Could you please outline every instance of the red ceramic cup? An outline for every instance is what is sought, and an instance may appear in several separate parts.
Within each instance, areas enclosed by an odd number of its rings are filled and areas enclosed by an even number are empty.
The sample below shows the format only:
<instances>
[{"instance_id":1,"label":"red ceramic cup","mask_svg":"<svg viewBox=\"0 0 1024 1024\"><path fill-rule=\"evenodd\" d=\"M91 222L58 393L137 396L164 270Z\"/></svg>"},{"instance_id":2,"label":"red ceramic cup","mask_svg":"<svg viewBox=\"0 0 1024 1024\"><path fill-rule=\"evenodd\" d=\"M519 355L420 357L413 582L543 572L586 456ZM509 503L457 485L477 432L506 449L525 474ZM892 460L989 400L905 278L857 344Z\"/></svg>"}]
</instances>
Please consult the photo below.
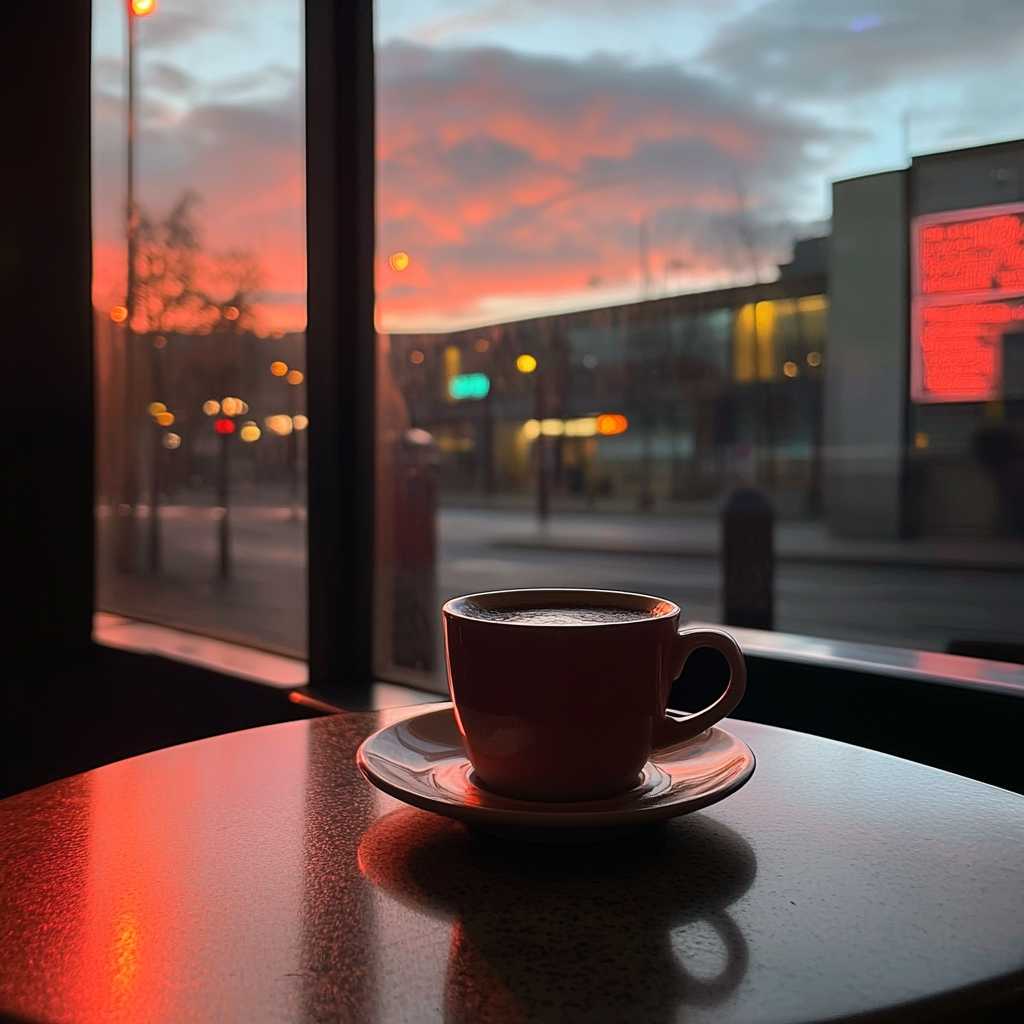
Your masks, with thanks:
<instances>
[{"instance_id":1,"label":"red ceramic cup","mask_svg":"<svg viewBox=\"0 0 1024 1024\"><path fill-rule=\"evenodd\" d=\"M608 591L539 589L478 594L450 600L443 609L449 685L459 727L480 785L496 793L530 800L577 802L610 797L634 787L652 751L685 743L723 718L739 703L745 689L746 673L742 652L726 632L710 629L678 630L680 610L674 603L649 596ZM710 646L724 654L731 671L726 692L708 708L691 715L665 711L670 690L693 649ZM626 609L644 617L627 621L540 624L500 619L515 609L557 608Z\"/></svg>"}]
</instances>

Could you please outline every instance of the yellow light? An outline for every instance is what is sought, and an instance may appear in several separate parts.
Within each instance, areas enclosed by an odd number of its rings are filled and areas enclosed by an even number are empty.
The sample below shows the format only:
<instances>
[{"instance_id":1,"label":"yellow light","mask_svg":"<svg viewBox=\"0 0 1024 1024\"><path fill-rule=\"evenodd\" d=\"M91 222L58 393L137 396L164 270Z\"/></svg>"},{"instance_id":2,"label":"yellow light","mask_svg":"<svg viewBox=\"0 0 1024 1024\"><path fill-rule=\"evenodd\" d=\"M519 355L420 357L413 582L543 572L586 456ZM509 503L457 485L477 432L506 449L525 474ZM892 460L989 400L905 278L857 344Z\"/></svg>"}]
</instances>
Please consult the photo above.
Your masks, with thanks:
<instances>
[{"instance_id":1,"label":"yellow light","mask_svg":"<svg viewBox=\"0 0 1024 1024\"><path fill-rule=\"evenodd\" d=\"M475 341L474 346L475 350L479 353L484 353L488 351L490 347L490 342L484 338L480 338Z\"/></svg>"},{"instance_id":2,"label":"yellow light","mask_svg":"<svg viewBox=\"0 0 1024 1024\"><path fill-rule=\"evenodd\" d=\"M565 430L565 423L560 419L551 418L540 421L540 431L543 436L554 437L561 436Z\"/></svg>"},{"instance_id":3,"label":"yellow light","mask_svg":"<svg viewBox=\"0 0 1024 1024\"><path fill-rule=\"evenodd\" d=\"M292 418L288 415L280 414L270 416L265 419L264 423L267 428L275 434L279 436L286 436L292 432L293 428Z\"/></svg>"},{"instance_id":4,"label":"yellow light","mask_svg":"<svg viewBox=\"0 0 1024 1024\"><path fill-rule=\"evenodd\" d=\"M414 350L410 353L409 358L410 362L416 365L419 365L423 363L425 357L423 352L419 350Z\"/></svg>"},{"instance_id":5,"label":"yellow light","mask_svg":"<svg viewBox=\"0 0 1024 1024\"><path fill-rule=\"evenodd\" d=\"M582 417L565 421L565 436L570 437L588 437L593 436L598 433L597 421L597 417Z\"/></svg>"},{"instance_id":6,"label":"yellow light","mask_svg":"<svg viewBox=\"0 0 1024 1024\"><path fill-rule=\"evenodd\" d=\"M401 272L405 270L409 267L411 261L409 255L403 251L399 251L392 254L389 259L389 264L392 269L397 272Z\"/></svg>"},{"instance_id":7,"label":"yellow light","mask_svg":"<svg viewBox=\"0 0 1024 1024\"><path fill-rule=\"evenodd\" d=\"M537 367L537 362L536 358L528 354L521 354L516 361L516 368L520 373L527 374L534 372Z\"/></svg>"},{"instance_id":8,"label":"yellow light","mask_svg":"<svg viewBox=\"0 0 1024 1024\"><path fill-rule=\"evenodd\" d=\"M148 411L151 416L155 417L166 411L166 405L161 402L152 402L148 407Z\"/></svg>"},{"instance_id":9,"label":"yellow light","mask_svg":"<svg viewBox=\"0 0 1024 1024\"><path fill-rule=\"evenodd\" d=\"M532 419L525 423L522 429L524 436L527 440L534 440L540 435L541 429L540 420Z\"/></svg>"},{"instance_id":10,"label":"yellow light","mask_svg":"<svg viewBox=\"0 0 1024 1024\"><path fill-rule=\"evenodd\" d=\"M915 448L922 450L929 448L930 439L928 434L924 432L917 432L915 436Z\"/></svg>"},{"instance_id":11,"label":"yellow light","mask_svg":"<svg viewBox=\"0 0 1024 1024\"><path fill-rule=\"evenodd\" d=\"M813 296L806 296L797 300L797 307L800 312L805 313L820 312L828 309L828 303L826 295L817 295Z\"/></svg>"},{"instance_id":12,"label":"yellow light","mask_svg":"<svg viewBox=\"0 0 1024 1024\"><path fill-rule=\"evenodd\" d=\"M124 322L128 316L128 311L126 307L122 305L116 305L110 308L109 314L112 321L116 323Z\"/></svg>"},{"instance_id":13,"label":"yellow light","mask_svg":"<svg viewBox=\"0 0 1024 1024\"><path fill-rule=\"evenodd\" d=\"M131 11L137 17L146 17L155 12L157 5L156 0L131 0Z\"/></svg>"},{"instance_id":14,"label":"yellow light","mask_svg":"<svg viewBox=\"0 0 1024 1024\"><path fill-rule=\"evenodd\" d=\"M248 405L236 397L225 397L220 404L221 410L225 416L232 417L245 414L248 410Z\"/></svg>"},{"instance_id":15,"label":"yellow light","mask_svg":"<svg viewBox=\"0 0 1024 1024\"><path fill-rule=\"evenodd\" d=\"M158 425L162 427L169 427L174 423L175 419L174 415L169 412L165 411L158 414L154 417Z\"/></svg>"},{"instance_id":16,"label":"yellow light","mask_svg":"<svg viewBox=\"0 0 1024 1024\"><path fill-rule=\"evenodd\" d=\"M275 361L270 366L270 372L277 377L282 377L288 373L288 368L287 364L281 361Z\"/></svg>"},{"instance_id":17,"label":"yellow light","mask_svg":"<svg viewBox=\"0 0 1024 1024\"><path fill-rule=\"evenodd\" d=\"M261 435L260 429L256 423L252 421L247 421L242 427L239 433L241 440L245 442L250 443L257 441Z\"/></svg>"},{"instance_id":18,"label":"yellow light","mask_svg":"<svg viewBox=\"0 0 1024 1024\"><path fill-rule=\"evenodd\" d=\"M214 400L207 400L202 407L204 413L209 416L216 416L220 411L220 403Z\"/></svg>"},{"instance_id":19,"label":"yellow light","mask_svg":"<svg viewBox=\"0 0 1024 1024\"><path fill-rule=\"evenodd\" d=\"M615 435L625 432L628 427L628 421L626 417L620 414L605 414L597 417L597 429L598 433L608 436Z\"/></svg>"},{"instance_id":20,"label":"yellow light","mask_svg":"<svg viewBox=\"0 0 1024 1024\"><path fill-rule=\"evenodd\" d=\"M798 374L798 368L796 362L788 361L783 364L783 371L786 377L795 378Z\"/></svg>"},{"instance_id":21,"label":"yellow light","mask_svg":"<svg viewBox=\"0 0 1024 1024\"><path fill-rule=\"evenodd\" d=\"M304 377L301 371L295 370L293 369L287 373L286 379L289 384L296 385L302 383Z\"/></svg>"},{"instance_id":22,"label":"yellow light","mask_svg":"<svg viewBox=\"0 0 1024 1024\"><path fill-rule=\"evenodd\" d=\"M238 308L234 306L228 306L223 311L223 317L230 321L236 320L240 316L240 312Z\"/></svg>"},{"instance_id":23,"label":"yellow light","mask_svg":"<svg viewBox=\"0 0 1024 1024\"><path fill-rule=\"evenodd\" d=\"M165 448L172 450L179 448L181 444L181 436L173 432L169 432L164 435L162 443Z\"/></svg>"},{"instance_id":24,"label":"yellow light","mask_svg":"<svg viewBox=\"0 0 1024 1024\"><path fill-rule=\"evenodd\" d=\"M298 431L305 430L308 426L308 417L302 414L299 414L292 417L292 424L294 429Z\"/></svg>"},{"instance_id":25,"label":"yellow light","mask_svg":"<svg viewBox=\"0 0 1024 1024\"><path fill-rule=\"evenodd\" d=\"M816 367L821 364L821 353L815 351L807 353L806 360L809 366Z\"/></svg>"}]
</instances>

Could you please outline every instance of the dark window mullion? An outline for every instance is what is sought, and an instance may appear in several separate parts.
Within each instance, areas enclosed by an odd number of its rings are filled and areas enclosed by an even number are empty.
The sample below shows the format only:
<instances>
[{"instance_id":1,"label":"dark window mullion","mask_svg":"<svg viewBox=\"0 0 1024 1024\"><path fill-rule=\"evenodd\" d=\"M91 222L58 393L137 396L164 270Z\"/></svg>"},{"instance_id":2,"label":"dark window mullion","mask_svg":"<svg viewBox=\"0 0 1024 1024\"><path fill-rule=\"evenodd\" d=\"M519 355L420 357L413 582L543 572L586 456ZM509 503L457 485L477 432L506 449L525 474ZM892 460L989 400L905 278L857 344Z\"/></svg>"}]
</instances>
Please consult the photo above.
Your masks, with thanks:
<instances>
[{"instance_id":1,"label":"dark window mullion","mask_svg":"<svg viewBox=\"0 0 1024 1024\"><path fill-rule=\"evenodd\" d=\"M372 674L372 652L375 398L374 267L374 69L372 0L305 0L308 312L307 345L309 429L308 524L309 657L311 687L350 708L368 704Z\"/></svg>"}]
</instances>

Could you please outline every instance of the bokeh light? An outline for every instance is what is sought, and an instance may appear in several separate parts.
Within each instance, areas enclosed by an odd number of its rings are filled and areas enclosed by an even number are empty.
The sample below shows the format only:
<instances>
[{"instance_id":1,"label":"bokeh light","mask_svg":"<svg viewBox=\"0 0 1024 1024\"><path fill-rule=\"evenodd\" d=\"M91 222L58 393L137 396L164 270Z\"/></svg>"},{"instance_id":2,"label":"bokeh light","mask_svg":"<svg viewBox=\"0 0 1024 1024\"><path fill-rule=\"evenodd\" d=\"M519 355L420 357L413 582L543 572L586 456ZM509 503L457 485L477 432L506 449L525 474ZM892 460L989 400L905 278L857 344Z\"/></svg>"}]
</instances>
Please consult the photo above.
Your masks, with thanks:
<instances>
[{"instance_id":1,"label":"bokeh light","mask_svg":"<svg viewBox=\"0 0 1024 1024\"><path fill-rule=\"evenodd\" d=\"M238 308L234 306L228 306L223 311L223 317L231 322L239 318L240 312Z\"/></svg>"},{"instance_id":2,"label":"bokeh light","mask_svg":"<svg viewBox=\"0 0 1024 1024\"><path fill-rule=\"evenodd\" d=\"M292 369L288 372L286 379L289 384L297 385L303 382L304 377L301 371Z\"/></svg>"},{"instance_id":3,"label":"bokeh light","mask_svg":"<svg viewBox=\"0 0 1024 1024\"><path fill-rule=\"evenodd\" d=\"M302 414L299 414L292 417L292 422L293 428L297 431L305 430L308 426L308 417Z\"/></svg>"},{"instance_id":4,"label":"bokeh light","mask_svg":"<svg viewBox=\"0 0 1024 1024\"><path fill-rule=\"evenodd\" d=\"M266 417L264 423L268 430L279 436L286 436L292 432L293 428L293 422L291 416L282 414Z\"/></svg>"},{"instance_id":5,"label":"bokeh light","mask_svg":"<svg viewBox=\"0 0 1024 1024\"><path fill-rule=\"evenodd\" d=\"M158 414L154 417L158 425L162 427L168 427L174 424L175 418L173 414L167 410Z\"/></svg>"},{"instance_id":6,"label":"bokeh light","mask_svg":"<svg viewBox=\"0 0 1024 1024\"><path fill-rule=\"evenodd\" d=\"M156 335L153 339L152 343L154 348L160 350L164 349L167 344L167 340L165 336L161 335Z\"/></svg>"},{"instance_id":7,"label":"bokeh light","mask_svg":"<svg viewBox=\"0 0 1024 1024\"><path fill-rule=\"evenodd\" d=\"M148 411L151 416L155 417L167 411L167 408L165 404L161 402L152 402L148 407Z\"/></svg>"},{"instance_id":8,"label":"bokeh light","mask_svg":"<svg viewBox=\"0 0 1024 1024\"><path fill-rule=\"evenodd\" d=\"M116 305L111 307L109 315L112 321L116 323L121 323L128 319L128 311L126 307L122 305Z\"/></svg>"},{"instance_id":9,"label":"bokeh light","mask_svg":"<svg viewBox=\"0 0 1024 1024\"><path fill-rule=\"evenodd\" d=\"M214 428L219 435L229 435L235 431L235 424L232 419L222 418L216 420L214 423Z\"/></svg>"},{"instance_id":10,"label":"bokeh light","mask_svg":"<svg viewBox=\"0 0 1024 1024\"><path fill-rule=\"evenodd\" d=\"M170 450L174 450L180 447L182 439L177 433L169 432L164 435L162 442L164 447Z\"/></svg>"},{"instance_id":11,"label":"bokeh light","mask_svg":"<svg viewBox=\"0 0 1024 1024\"><path fill-rule=\"evenodd\" d=\"M208 416L216 416L220 411L220 403L215 400L207 400L202 407L204 413Z\"/></svg>"},{"instance_id":12,"label":"bokeh light","mask_svg":"<svg viewBox=\"0 0 1024 1024\"><path fill-rule=\"evenodd\" d=\"M537 367L537 362L536 358L529 354L521 354L516 361L516 368L520 373L527 374L534 372Z\"/></svg>"},{"instance_id":13,"label":"bokeh light","mask_svg":"<svg viewBox=\"0 0 1024 1024\"><path fill-rule=\"evenodd\" d=\"M540 434L541 431L540 420L533 419L526 422L522 428L524 437L528 440L535 440Z\"/></svg>"},{"instance_id":14,"label":"bokeh light","mask_svg":"<svg viewBox=\"0 0 1024 1024\"><path fill-rule=\"evenodd\" d=\"M274 376L281 377L288 373L288 365L281 361L274 361L270 367L270 371Z\"/></svg>"},{"instance_id":15,"label":"bokeh light","mask_svg":"<svg viewBox=\"0 0 1024 1024\"><path fill-rule=\"evenodd\" d=\"M234 416L243 415L248 412L248 404L237 398L228 396L222 399L220 406L222 413L226 416Z\"/></svg>"},{"instance_id":16,"label":"bokeh light","mask_svg":"<svg viewBox=\"0 0 1024 1024\"><path fill-rule=\"evenodd\" d=\"M261 435L260 429L256 423L252 421L248 421L241 426L240 435L242 441L249 443L257 441Z\"/></svg>"},{"instance_id":17,"label":"bokeh light","mask_svg":"<svg viewBox=\"0 0 1024 1024\"><path fill-rule=\"evenodd\" d=\"M389 265L394 271L401 272L407 269L411 261L409 255L401 250L391 255L389 259Z\"/></svg>"},{"instance_id":18,"label":"bokeh light","mask_svg":"<svg viewBox=\"0 0 1024 1024\"><path fill-rule=\"evenodd\" d=\"M796 377L799 371L796 362L788 361L783 364L783 371L786 376L792 378Z\"/></svg>"},{"instance_id":19,"label":"bokeh light","mask_svg":"<svg viewBox=\"0 0 1024 1024\"><path fill-rule=\"evenodd\" d=\"M487 396L490 390L490 380L485 374L479 373L457 375L450 380L448 386L449 395L455 400L464 400L469 399L480 400Z\"/></svg>"},{"instance_id":20,"label":"bokeh light","mask_svg":"<svg viewBox=\"0 0 1024 1024\"><path fill-rule=\"evenodd\" d=\"M131 0L131 11L137 17L146 17L155 12L157 5L157 0Z\"/></svg>"},{"instance_id":21,"label":"bokeh light","mask_svg":"<svg viewBox=\"0 0 1024 1024\"><path fill-rule=\"evenodd\" d=\"M475 352L484 353L488 351L490 347L490 343L488 339L484 338L478 338L474 343Z\"/></svg>"},{"instance_id":22,"label":"bokeh light","mask_svg":"<svg viewBox=\"0 0 1024 1024\"><path fill-rule=\"evenodd\" d=\"M409 356L410 362L416 365L419 365L423 363L425 357L423 352L417 349L412 351Z\"/></svg>"},{"instance_id":23,"label":"bokeh light","mask_svg":"<svg viewBox=\"0 0 1024 1024\"><path fill-rule=\"evenodd\" d=\"M598 431L596 417L581 417L565 421L565 435L568 437L587 437L594 436Z\"/></svg>"},{"instance_id":24,"label":"bokeh light","mask_svg":"<svg viewBox=\"0 0 1024 1024\"><path fill-rule=\"evenodd\" d=\"M806 359L809 366L816 367L821 364L821 352L813 351L807 354Z\"/></svg>"},{"instance_id":25,"label":"bokeh light","mask_svg":"<svg viewBox=\"0 0 1024 1024\"><path fill-rule=\"evenodd\" d=\"M628 427L628 421L626 417L620 414L605 414L597 417L597 429L598 433L608 436L615 435L625 432Z\"/></svg>"}]
</instances>

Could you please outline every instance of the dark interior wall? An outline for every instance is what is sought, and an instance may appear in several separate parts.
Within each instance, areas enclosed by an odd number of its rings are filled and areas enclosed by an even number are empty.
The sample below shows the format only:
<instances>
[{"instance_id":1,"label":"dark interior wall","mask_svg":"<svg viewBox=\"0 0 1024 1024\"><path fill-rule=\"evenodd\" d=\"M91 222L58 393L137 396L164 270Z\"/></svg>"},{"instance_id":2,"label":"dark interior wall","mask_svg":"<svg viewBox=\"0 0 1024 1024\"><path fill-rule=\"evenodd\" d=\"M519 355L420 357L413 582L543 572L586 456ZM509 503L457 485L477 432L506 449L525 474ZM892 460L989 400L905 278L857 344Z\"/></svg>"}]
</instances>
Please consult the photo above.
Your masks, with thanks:
<instances>
[{"instance_id":1,"label":"dark interior wall","mask_svg":"<svg viewBox=\"0 0 1024 1024\"><path fill-rule=\"evenodd\" d=\"M87 662L19 673L7 672L0 702L0 798L115 761L178 744L242 729L317 716L321 713L290 701L288 690L265 686L161 658L96 646Z\"/></svg>"},{"instance_id":2,"label":"dark interior wall","mask_svg":"<svg viewBox=\"0 0 1024 1024\"><path fill-rule=\"evenodd\" d=\"M91 297L90 88L91 4L86 0L63 3L57 8L31 0L5 0L0 7L0 108L4 156L0 163L0 200L2 207L0 270L2 369L0 373L0 441L2 445L3 499L0 503L0 544L4 598L0 615L0 650L4 667L73 661L89 654L93 597L93 418Z\"/></svg>"}]
</instances>

